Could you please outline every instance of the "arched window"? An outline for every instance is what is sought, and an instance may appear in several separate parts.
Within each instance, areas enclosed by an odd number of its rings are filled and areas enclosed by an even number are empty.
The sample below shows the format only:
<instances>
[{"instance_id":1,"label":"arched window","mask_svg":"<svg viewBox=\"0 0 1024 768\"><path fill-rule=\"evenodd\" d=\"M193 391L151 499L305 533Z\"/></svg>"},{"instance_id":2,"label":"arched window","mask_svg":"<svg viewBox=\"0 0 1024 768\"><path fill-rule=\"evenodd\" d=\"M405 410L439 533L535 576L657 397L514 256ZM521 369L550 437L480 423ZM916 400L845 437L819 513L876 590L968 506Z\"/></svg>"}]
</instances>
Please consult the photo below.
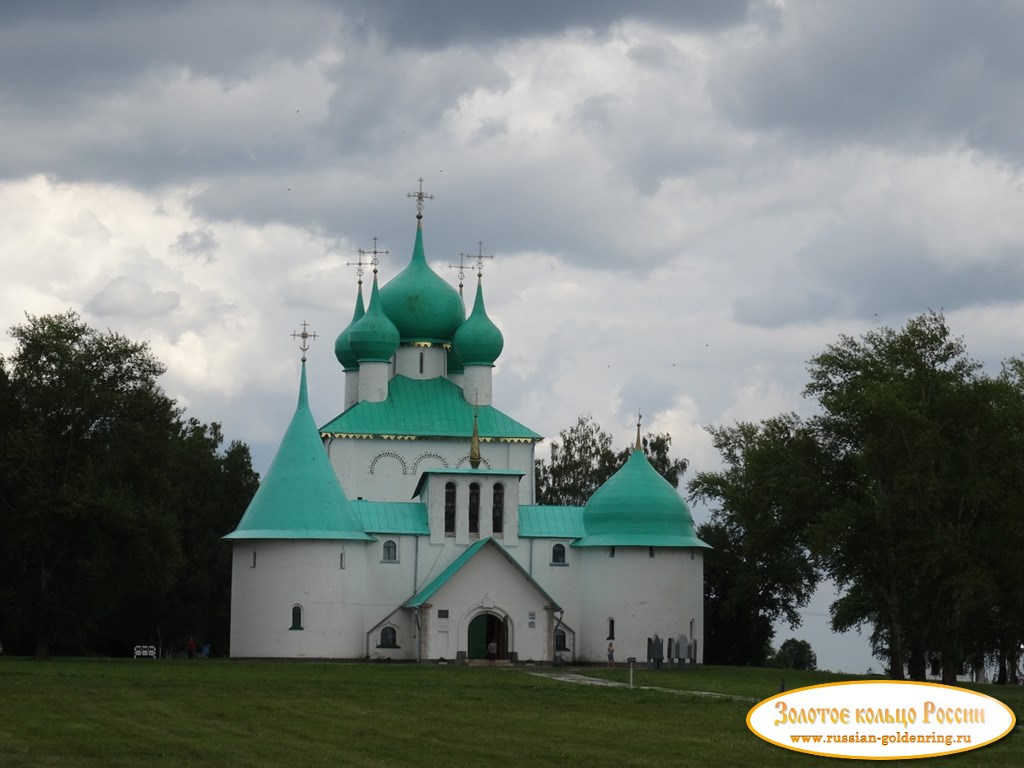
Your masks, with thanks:
<instances>
[{"instance_id":1,"label":"arched window","mask_svg":"<svg viewBox=\"0 0 1024 768\"><path fill-rule=\"evenodd\" d=\"M471 483L469 491L469 534L479 534L480 495L480 486L476 483Z\"/></svg>"},{"instance_id":2,"label":"arched window","mask_svg":"<svg viewBox=\"0 0 1024 768\"><path fill-rule=\"evenodd\" d=\"M386 648L397 648L397 633L394 627L386 626L381 629L379 647Z\"/></svg>"},{"instance_id":3,"label":"arched window","mask_svg":"<svg viewBox=\"0 0 1024 768\"><path fill-rule=\"evenodd\" d=\"M296 604L292 608L292 621L290 630L303 630L303 615L302 607Z\"/></svg>"},{"instance_id":4,"label":"arched window","mask_svg":"<svg viewBox=\"0 0 1024 768\"><path fill-rule=\"evenodd\" d=\"M445 487L444 527L446 534L455 534L456 507L456 486L454 482L448 482Z\"/></svg>"},{"instance_id":5,"label":"arched window","mask_svg":"<svg viewBox=\"0 0 1024 768\"><path fill-rule=\"evenodd\" d=\"M608 640L615 640L614 632L615 634L615 623L613 618L608 618Z\"/></svg>"},{"instance_id":6,"label":"arched window","mask_svg":"<svg viewBox=\"0 0 1024 768\"><path fill-rule=\"evenodd\" d=\"M398 554L397 545L394 540L386 540L383 545L383 555L382 560L385 562L398 562Z\"/></svg>"},{"instance_id":7,"label":"arched window","mask_svg":"<svg viewBox=\"0 0 1024 768\"><path fill-rule=\"evenodd\" d=\"M504 486L500 483L495 483L493 490L492 517L492 532L496 534L503 533L504 492Z\"/></svg>"},{"instance_id":8,"label":"arched window","mask_svg":"<svg viewBox=\"0 0 1024 768\"><path fill-rule=\"evenodd\" d=\"M551 564L566 564L566 550L564 545L559 543L554 545L552 548L551 557Z\"/></svg>"},{"instance_id":9,"label":"arched window","mask_svg":"<svg viewBox=\"0 0 1024 768\"><path fill-rule=\"evenodd\" d=\"M567 651L569 650L566 643L566 635L565 631L561 629L558 629L554 631L555 651Z\"/></svg>"}]
</instances>

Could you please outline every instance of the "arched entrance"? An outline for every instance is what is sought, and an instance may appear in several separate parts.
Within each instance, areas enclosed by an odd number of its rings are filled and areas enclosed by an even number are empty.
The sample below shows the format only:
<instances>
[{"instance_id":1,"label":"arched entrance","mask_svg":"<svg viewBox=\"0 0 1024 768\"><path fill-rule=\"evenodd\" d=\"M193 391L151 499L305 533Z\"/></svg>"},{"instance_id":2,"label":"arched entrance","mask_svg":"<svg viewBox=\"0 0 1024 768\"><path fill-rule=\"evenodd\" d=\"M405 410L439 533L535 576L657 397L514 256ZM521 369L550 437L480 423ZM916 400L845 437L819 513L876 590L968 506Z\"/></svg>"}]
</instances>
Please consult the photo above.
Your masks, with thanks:
<instances>
[{"instance_id":1,"label":"arched entrance","mask_svg":"<svg viewBox=\"0 0 1024 768\"><path fill-rule=\"evenodd\" d=\"M467 658L472 659L485 659L487 646L493 639L497 644L497 658L502 659L507 658L508 652L508 626L507 619L491 613L482 613L471 620L468 628L467 647Z\"/></svg>"}]
</instances>

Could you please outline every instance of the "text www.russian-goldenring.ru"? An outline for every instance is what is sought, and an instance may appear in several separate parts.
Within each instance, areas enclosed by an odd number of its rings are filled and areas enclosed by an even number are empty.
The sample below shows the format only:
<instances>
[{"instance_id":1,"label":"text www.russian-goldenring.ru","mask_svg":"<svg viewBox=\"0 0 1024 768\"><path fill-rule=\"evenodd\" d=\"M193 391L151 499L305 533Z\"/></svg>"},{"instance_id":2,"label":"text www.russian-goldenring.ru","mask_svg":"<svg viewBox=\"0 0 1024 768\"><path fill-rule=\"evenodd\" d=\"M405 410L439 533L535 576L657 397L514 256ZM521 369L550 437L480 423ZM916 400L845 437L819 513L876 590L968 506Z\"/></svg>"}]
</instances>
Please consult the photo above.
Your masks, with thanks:
<instances>
[{"instance_id":1,"label":"text www.russian-goldenring.ru","mask_svg":"<svg viewBox=\"0 0 1024 768\"><path fill-rule=\"evenodd\" d=\"M842 734L790 735L792 744L879 744L884 747L893 744L904 744L908 743L925 744L943 744L948 747L954 744L971 744L971 738L970 734L913 734L905 732L879 735L875 734Z\"/></svg>"}]
</instances>

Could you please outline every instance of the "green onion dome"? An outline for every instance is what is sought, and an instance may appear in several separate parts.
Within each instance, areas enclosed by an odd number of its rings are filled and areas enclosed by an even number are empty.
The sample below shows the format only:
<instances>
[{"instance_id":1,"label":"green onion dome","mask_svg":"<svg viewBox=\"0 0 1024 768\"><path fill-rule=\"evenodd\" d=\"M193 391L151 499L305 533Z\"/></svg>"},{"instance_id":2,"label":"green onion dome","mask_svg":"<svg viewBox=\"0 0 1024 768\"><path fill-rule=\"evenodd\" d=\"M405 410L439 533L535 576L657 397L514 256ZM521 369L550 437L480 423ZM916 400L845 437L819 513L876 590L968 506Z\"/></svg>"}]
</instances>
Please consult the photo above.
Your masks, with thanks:
<instances>
[{"instance_id":1,"label":"green onion dome","mask_svg":"<svg viewBox=\"0 0 1024 768\"><path fill-rule=\"evenodd\" d=\"M384 311L398 329L401 343L427 342L432 343L450 343L455 332L465 319L464 307L457 291L430 268L424 256L421 228L418 224L413 255L407 267L384 286L380 291Z\"/></svg>"},{"instance_id":2,"label":"green onion dome","mask_svg":"<svg viewBox=\"0 0 1024 768\"><path fill-rule=\"evenodd\" d=\"M503 349L503 337L500 331L486 314L482 290L482 281L479 276L474 306L471 314L462 324L456 332L453 341L453 347L463 365L492 365Z\"/></svg>"},{"instance_id":3,"label":"green onion dome","mask_svg":"<svg viewBox=\"0 0 1024 768\"><path fill-rule=\"evenodd\" d=\"M399 346L399 333L393 322L383 312L381 298L375 273L369 305L364 315L349 328L350 344L358 362L388 362Z\"/></svg>"},{"instance_id":4,"label":"green onion dome","mask_svg":"<svg viewBox=\"0 0 1024 768\"><path fill-rule=\"evenodd\" d=\"M684 501L673 486L652 467L642 450L635 449L624 465L595 492L585 506L583 513L584 536L573 545L577 546L612 546L709 547L695 535L692 516Z\"/></svg>"},{"instance_id":5,"label":"green onion dome","mask_svg":"<svg viewBox=\"0 0 1024 768\"><path fill-rule=\"evenodd\" d=\"M362 283L360 278L355 309L352 320L348 326L339 334L335 342L335 355L345 370L353 370L358 369L358 360L351 344L351 331L354 325L362 318L365 313L362 291Z\"/></svg>"}]
</instances>

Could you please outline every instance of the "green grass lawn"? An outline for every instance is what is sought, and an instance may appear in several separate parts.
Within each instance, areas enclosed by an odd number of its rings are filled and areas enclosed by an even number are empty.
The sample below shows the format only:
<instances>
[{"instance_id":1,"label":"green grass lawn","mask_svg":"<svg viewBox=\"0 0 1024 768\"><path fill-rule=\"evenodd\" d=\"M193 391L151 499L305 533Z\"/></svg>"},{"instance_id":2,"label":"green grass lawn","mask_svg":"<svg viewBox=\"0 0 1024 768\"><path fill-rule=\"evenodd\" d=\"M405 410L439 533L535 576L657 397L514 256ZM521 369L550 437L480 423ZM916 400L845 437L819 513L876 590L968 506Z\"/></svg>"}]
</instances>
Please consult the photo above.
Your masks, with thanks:
<instances>
[{"instance_id":1,"label":"green grass lawn","mask_svg":"<svg viewBox=\"0 0 1024 768\"><path fill-rule=\"evenodd\" d=\"M0 766L303 766L731 766L850 765L875 763L824 758L787 751L763 742L747 730L744 717L754 701L779 692L779 670L704 667L690 672L636 670L634 685L679 689L684 693L577 685L532 675L529 669L199 660L124 660L68 659L46 662L0 657ZM1018 731L992 746L945 758L932 758L918 765L1024 766L1024 735ZM1005 701L1021 717L1024 690L980 685L977 689ZM787 673L786 688L850 678L829 673ZM582 672L626 682L629 671L593 668ZM743 698L712 698L684 691L724 693Z\"/></svg>"}]
</instances>

